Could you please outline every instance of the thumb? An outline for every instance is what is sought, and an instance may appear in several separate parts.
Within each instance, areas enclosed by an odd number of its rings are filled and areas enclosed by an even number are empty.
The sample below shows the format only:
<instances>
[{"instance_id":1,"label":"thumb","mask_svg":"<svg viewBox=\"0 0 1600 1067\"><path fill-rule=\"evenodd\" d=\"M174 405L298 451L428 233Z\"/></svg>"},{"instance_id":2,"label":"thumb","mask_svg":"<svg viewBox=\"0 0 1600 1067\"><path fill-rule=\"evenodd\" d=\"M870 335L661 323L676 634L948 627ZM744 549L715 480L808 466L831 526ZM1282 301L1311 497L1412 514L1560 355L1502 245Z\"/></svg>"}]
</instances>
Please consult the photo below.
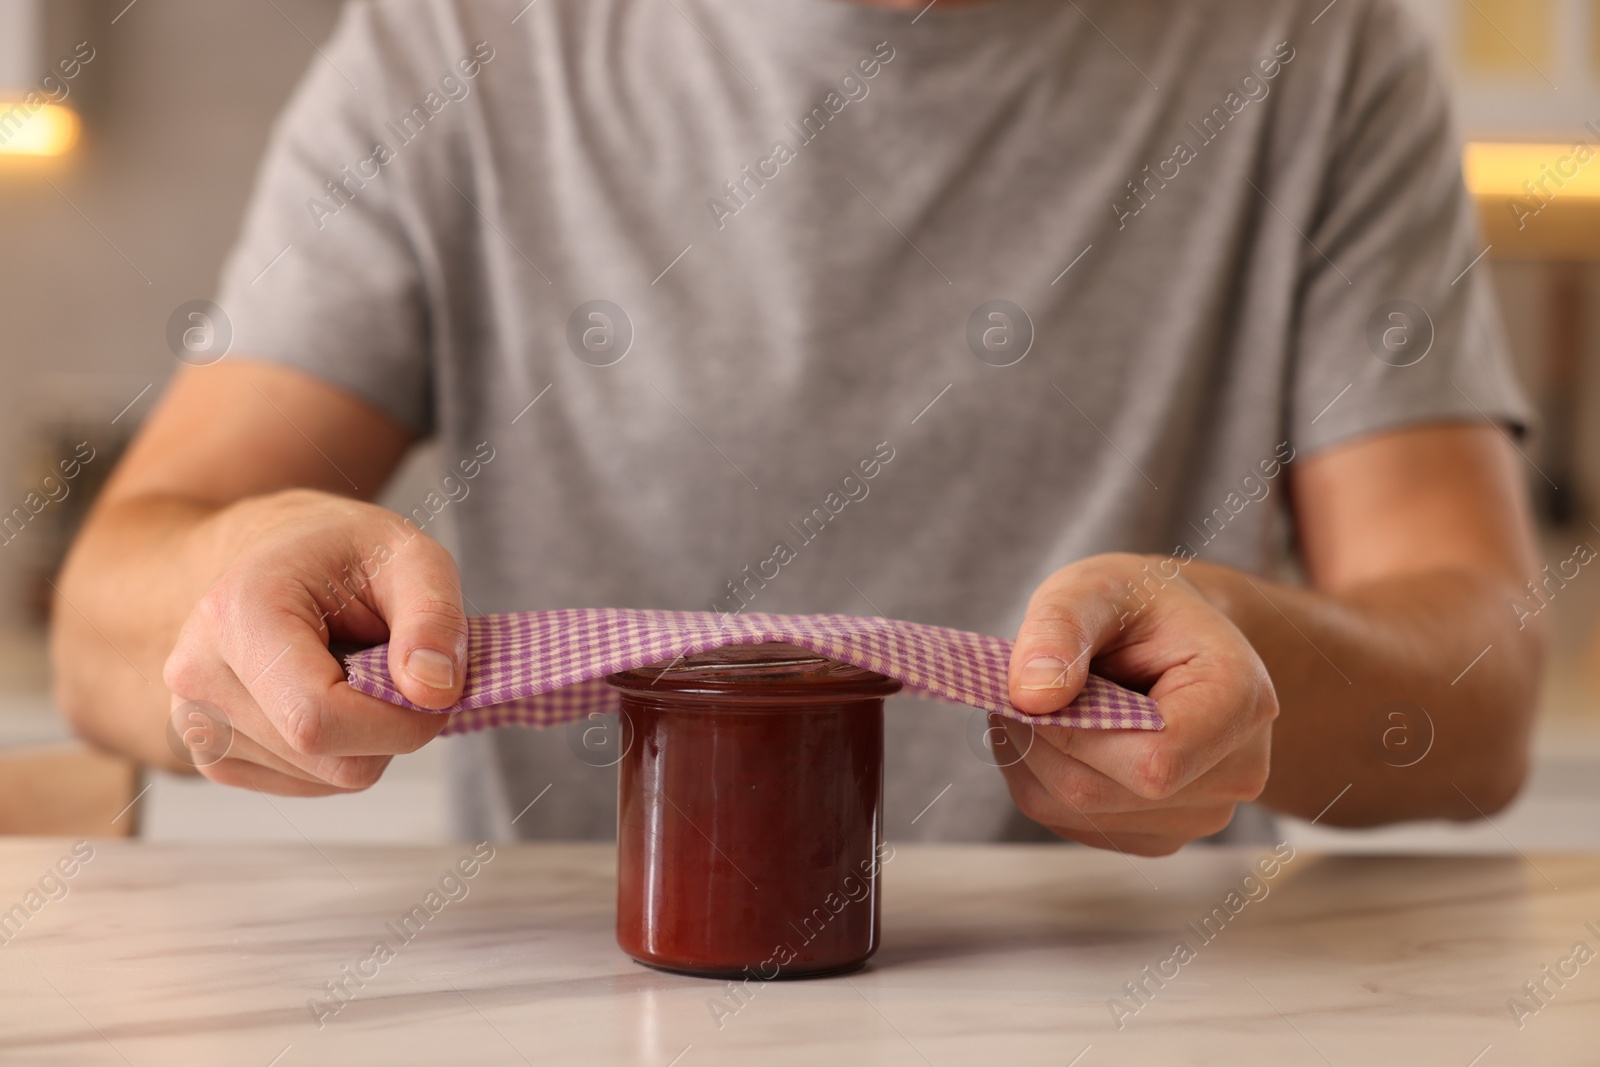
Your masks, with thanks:
<instances>
[{"instance_id":1,"label":"thumb","mask_svg":"<svg viewBox=\"0 0 1600 1067\"><path fill-rule=\"evenodd\" d=\"M1080 566L1066 568L1051 577L1035 592L1013 647L1009 673L1009 696L1014 707L1030 714L1049 714L1065 708L1080 692L1088 677L1090 659L1115 631L1117 616L1108 578L1096 569Z\"/></svg>"},{"instance_id":2,"label":"thumb","mask_svg":"<svg viewBox=\"0 0 1600 1067\"><path fill-rule=\"evenodd\" d=\"M402 533L410 539L391 549L387 559L378 566L370 581L376 609L388 625L390 635L387 656L388 672L404 696L416 705L432 710L446 709L459 701L465 678L468 628L461 595L458 569L448 552L435 541L411 528Z\"/></svg>"}]
</instances>

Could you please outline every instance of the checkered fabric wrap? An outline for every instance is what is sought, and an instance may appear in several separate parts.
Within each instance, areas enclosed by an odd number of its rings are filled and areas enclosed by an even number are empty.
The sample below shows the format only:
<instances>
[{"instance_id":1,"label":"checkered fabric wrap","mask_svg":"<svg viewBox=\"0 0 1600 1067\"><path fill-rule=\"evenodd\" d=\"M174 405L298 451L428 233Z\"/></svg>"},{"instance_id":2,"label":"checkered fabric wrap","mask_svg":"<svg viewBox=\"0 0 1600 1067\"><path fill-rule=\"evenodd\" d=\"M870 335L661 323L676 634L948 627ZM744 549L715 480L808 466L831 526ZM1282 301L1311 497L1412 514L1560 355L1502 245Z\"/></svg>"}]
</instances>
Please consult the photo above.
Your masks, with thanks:
<instances>
[{"instance_id":1,"label":"checkered fabric wrap","mask_svg":"<svg viewBox=\"0 0 1600 1067\"><path fill-rule=\"evenodd\" d=\"M1052 716L1028 716L1010 706L1007 681L1011 642L995 637L904 621L840 615L722 614L630 609L567 609L469 618L469 658L464 693L443 733L463 733L507 725L551 726L618 709L618 693L603 680L612 673L675 660L729 645L780 641L900 680L908 693L956 702L1037 724L1099 729L1163 729L1153 700L1093 675L1071 706ZM386 668L386 645L347 656L345 666L350 685L357 690L418 711L396 688Z\"/></svg>"}]
</instances>

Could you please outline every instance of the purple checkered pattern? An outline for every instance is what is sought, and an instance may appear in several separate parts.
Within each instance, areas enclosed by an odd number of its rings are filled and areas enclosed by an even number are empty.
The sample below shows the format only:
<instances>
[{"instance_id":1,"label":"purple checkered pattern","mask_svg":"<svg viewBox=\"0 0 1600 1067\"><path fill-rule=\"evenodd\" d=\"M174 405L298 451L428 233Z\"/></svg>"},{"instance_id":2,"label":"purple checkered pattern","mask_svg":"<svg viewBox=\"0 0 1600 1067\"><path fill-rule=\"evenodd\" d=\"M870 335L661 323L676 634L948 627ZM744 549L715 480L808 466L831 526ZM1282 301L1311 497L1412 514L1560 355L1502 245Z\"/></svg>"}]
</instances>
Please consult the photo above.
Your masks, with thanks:
<instances>
[{"instance_id":1,"label":"purple checkered pattern","mask_svg":"<svg viewBox=\"0 0 1600 1067\"><path fill-rule=\"evenodd\" d=\"M910 622L844 615L720 614L632 609L567 609L469 618L469 658L464 693L443 733L463 733L507 725L551 726L618 709L618 694L603 678L616 672L675 660L729 645L781 641L898 679L911 694L957 702L1035 724L1098 729L1163 729L1153 700L1093 675L1077 698L1062 713L1030 717L1010 706L1007 681L1011 643L1001 638ZM349 684L358 691L420 711L397 690L386 667L386 645L346 657Z\"/></svg>"}]
</instances>

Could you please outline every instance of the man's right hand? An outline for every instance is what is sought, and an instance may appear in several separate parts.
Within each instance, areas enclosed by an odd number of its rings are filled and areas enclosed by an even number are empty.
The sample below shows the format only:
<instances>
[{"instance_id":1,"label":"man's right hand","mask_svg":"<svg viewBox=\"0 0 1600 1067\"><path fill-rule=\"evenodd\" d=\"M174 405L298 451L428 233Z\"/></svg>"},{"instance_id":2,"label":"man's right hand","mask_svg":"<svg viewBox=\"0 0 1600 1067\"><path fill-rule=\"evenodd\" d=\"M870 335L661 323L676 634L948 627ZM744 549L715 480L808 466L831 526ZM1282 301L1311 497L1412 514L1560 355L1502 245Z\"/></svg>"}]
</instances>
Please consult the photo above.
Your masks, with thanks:
<instances>
[{"instance_id":1,"label":"man's right hand","mask_svg":"<svg viewBox=\"0 0 1600 1067\"><path fill-rule=\"evenodd\" d=\"M192 742L190 761L211 781L287 795L307 796L359 791L375 783L394 755L415 751L442 731L448 717L405 709L352 690L328 645L331 640L367 645L389 641L388 668L405 697L422 708L443 709L459 700L466 661L467 629L456 565L444 548L389 510L319 491L292 490L241 501L216 513L190 532L196 551L221 559L220 575L194 606L164 667L163 678L171 692L176 736ZM218 709L233 733L224 753L218 750L218 731L185 731L195 712L215 718Z\"/></svg>"}]
</instances>

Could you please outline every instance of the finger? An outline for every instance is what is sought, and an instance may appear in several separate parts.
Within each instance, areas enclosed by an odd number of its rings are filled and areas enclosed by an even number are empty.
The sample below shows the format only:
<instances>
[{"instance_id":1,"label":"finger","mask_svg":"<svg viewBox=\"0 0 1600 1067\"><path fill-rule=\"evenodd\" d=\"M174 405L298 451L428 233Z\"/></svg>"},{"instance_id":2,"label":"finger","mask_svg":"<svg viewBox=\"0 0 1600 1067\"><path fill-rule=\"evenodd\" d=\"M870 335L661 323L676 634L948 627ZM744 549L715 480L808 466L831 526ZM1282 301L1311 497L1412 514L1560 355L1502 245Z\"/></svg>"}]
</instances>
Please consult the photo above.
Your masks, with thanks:
<instances>
[{"instance_id":1,"label":"finger","mask_svg":"<svg viewBox=\"0 0 1600 1067\"><path fill-rule=\"evenodd\" d=\"M1088 846L1135 856L1154 858L1171 855L1194 840L1219 832L1232 820L1232 808L1208 815L1203 821L1195 822L1195 827L1211 827L1194 831L1186 829L1170 833L1147 833L1100 829L1082 830L1067 828L1047 827L1060 836Z\"/></svg>"},{"instance_id":2,"label":"finger","mask_svg":"<svg viewBox=\"0 0 1600 1067\"><path fill-rule=\"evenodd\" d=\"M389 627L387 660L390 674L406 698L421 707L440 710L459 702L465 677L468 629L456 563L441 545L416 531L397 524L389 545L375 546L371 558L384 560L371 566L370 585L374 605Z\"/></svg>"},{"instance_id":3,"label":"finger","mask_svg":"<svg viewBox=\"0 0 1600 1067\"><path fill-rule=\"evenodd\" d=\"M1061 836L1099 847L1122 847L1145 854L1161 854L1150 851L1157 842L1174 842L1159 851L1171 852L1177 845L1218 832L1231 821L1236 804L1228 801L1200 800L1192 804L1170 805L1146 811L1087 811L1069 795L1040 779L1028 765L1020 762L1003 768L1013 800L1023 814Z\"/></svg>"},{"instance_id":4,"label":"finger","mask_svg":"<svg viewBox=\"0 0 1600 1067\"><path fill-rule=\"evenodd\" d=\"M203 597L198 613L228 665L287 745L287 752L307 756L349 756L390 755L413 752L435 737L447 724L448 716L410 710L357 692L346 685L343 670L324 644L319 608L303 589L275 584L262 588L246 584L237 589L215 588ZM192 690L175 687L188 696Z\"/></svg>"},{"instance_id":5,"label":"finger","mask_svg":"<svg viewBox=\"0 0 1600 1067\"><path fill-rule=\"evenodd\" d=\"M389 756L323 756L309 757L291 753L287 756L281 755L243 730L236 728L225 759L253 764L287 777L295 778L305 783L331 787L340 792L352 792L366 789L377 782L393 757ZM284 743L268 726L269 742ZM201 753L201 759L214 761L214 757ZM197 763L197 768L203 772L207 764ZM265 724L264 716L259 720Z\"/></svg>"},{"instance_id":6,"label":"finger","mask_svg":"<svg viewBox=\"0 0 1600 1067\"><path fill-rule=\"evenodd\" d=\"M318 797L343 794L355 791L286 774L250 761L230 757L198 769L206 778L221 785L253 789L269 794L298 797Z\"/></svg>"},{"instance_id":7,"label":"finger","mask_svg":"<svg viewBox=\"0 0 1600 1067\"><path fill-rule=\"evenodd\" d=\"M1105 736L1109 732L1042 727L1035 728L1031 746L1023 734L1028 724L1009 723L1012 744L1024 754L1020 762L1072 809L1093 816L1148 813L1175 808L1190 808L1255 800L1264 787L1270 764L1270 727L1263 726L1218 761L1208 772L1166 798L1143 796L1081 757L1084 750L1112 739Z\"/></svg>"},{"instance_id":8,"label":"finger","mask_svg":"<svg viewBox=\"0 0 1600 1067\"><path fill-rule=\"evenodd\" d=\"M1077 758L1071 748L1073 735L1087 732L1068 728L1036 727L995 716L1003 726L1014 749L1023 755L1016 765L1037 779L1045 789L1054 794L1055 802L1066 809L1098 816L1118 812L1147 812L1162 806L1162 802L1143 798L1091 765Z\"/></svg>"},{"instance_id":9,"label":"finger","mask_svg":"<svg viewBox=\"0 0 1600 1067\"><path fill-rule=\"evenodd\" d=\"M189 746L190 765L201 771L225 757L258 764L276 772L312 783L333 785L345 791L367 788L379 778L392 757L388 756L343 756L307 755L294 751L223 660L214 656L209 680L200 688L203 702L213 707L204 713L208 719L219 715L229 729L224 742L213 728L195 734L196 745ZM177 714L191 699L187 694L173 692L173 714ZM189 732L178 732L179 741L188 744Z\"/></svg>"},{"instance_id":10,"label":"finger","mask_svg":"<svg viewBox=\"0 0 1600 1067\"><path fill-rule=\"evenodd\" d=\"M1164 802L1240 753L1254 734L1264 739L1272 716L1269 684L1249 657L1206 651L1166 671L1151 692L1166 727L1160 731L1106 730L1075 730L1066 738L1052 728L1038 728L1045 744L1036 748L1051 749L1063 746L1073 759L1087 765L1142 799ZM1265 774L1265 759L1260 759L1259 774L1246 774L1251 782ZM1238 759L1237 769L1244 772L1251 770L1247 760ZM1235 788L1246 791L1249 784L1241 780Z\"/></svg>"},{"instance_id":11,"label":"finger","mask_svg":"<svg viewBox=\"0 0 1600 1067\"><path fill-rule=\"evenodd\" d=\"M1078 694L1084 684L1093 652L1116 633L1127 582L1124 570L1107 566L1080 566L1059 572L1040 587L1031 599L1012 651L1008 691L1013 707L1034 714L1046 714L1061 710Z\"/></svg>"}]
</instances>

